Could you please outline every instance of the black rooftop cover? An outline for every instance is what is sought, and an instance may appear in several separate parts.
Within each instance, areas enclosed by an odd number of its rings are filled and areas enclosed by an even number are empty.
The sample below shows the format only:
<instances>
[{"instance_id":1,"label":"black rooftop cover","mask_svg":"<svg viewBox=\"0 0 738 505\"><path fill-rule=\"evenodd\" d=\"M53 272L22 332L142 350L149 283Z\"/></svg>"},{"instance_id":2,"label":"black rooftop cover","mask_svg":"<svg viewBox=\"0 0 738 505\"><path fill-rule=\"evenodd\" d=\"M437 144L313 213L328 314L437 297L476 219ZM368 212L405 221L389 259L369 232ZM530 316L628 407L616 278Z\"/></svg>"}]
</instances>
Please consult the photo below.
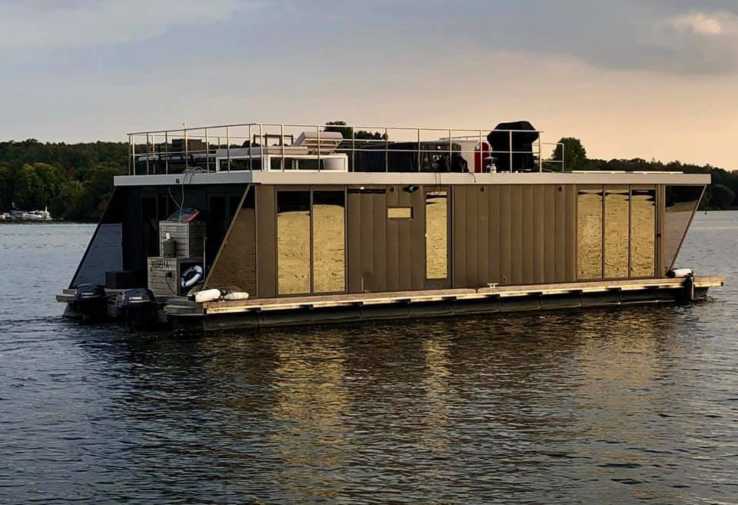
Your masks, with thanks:
<instances>
[{"instance_id":1,"label":"black rooftop cover","mask_svg":"<svg viewBox=\"0 0 738 505\"><path fill-rule=\"evenodd\" d=\"M539 134L531 123L527 121L516 121L514 122L506 122L498 124L493 131L488 134L487 138L492 148L491 155L498 171L510 171L511 165L509 152L513 150L512 159L512 171L532 171L536 169L533 153L533 143L539 138ZM512 137L512 146L509 145Z\"/></svg>"}]
</instances>

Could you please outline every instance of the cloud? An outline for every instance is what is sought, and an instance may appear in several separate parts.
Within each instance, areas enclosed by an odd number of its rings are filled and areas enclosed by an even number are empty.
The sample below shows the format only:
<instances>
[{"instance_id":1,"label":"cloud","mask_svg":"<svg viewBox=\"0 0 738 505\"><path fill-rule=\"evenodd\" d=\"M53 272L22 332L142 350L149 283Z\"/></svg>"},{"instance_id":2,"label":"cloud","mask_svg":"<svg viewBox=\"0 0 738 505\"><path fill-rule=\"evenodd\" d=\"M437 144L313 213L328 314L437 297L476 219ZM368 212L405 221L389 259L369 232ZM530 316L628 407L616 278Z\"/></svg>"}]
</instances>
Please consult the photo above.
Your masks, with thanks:
<instances>
[{"instance_id":1,"label":"cloud","mask_svg":"<svg viewBox=\"0 0 738 505\"><path fill-rule=\"evenodd\" d=\"M687 32L696 35L710 36L731 35L735 35L738 24L738 17L733 14L725 12L712 13L696 12L689 13L672 17L667 22L673 29L679 32Z\"/></svg>"},{"instance_id":2,"label":"cloud","mask_svg":"<svg viewBox=\"0 0 738 505\"><path fill-rule=\"evenodd\" d=\"M33 1L28 0L1 4L0 9L0 49L66 49L130 43L145 40L162 35L174 27L191 26L212 24L227 18L241 5L236 0L78 0L65 2Z\"/></svg>"}]
</instances>

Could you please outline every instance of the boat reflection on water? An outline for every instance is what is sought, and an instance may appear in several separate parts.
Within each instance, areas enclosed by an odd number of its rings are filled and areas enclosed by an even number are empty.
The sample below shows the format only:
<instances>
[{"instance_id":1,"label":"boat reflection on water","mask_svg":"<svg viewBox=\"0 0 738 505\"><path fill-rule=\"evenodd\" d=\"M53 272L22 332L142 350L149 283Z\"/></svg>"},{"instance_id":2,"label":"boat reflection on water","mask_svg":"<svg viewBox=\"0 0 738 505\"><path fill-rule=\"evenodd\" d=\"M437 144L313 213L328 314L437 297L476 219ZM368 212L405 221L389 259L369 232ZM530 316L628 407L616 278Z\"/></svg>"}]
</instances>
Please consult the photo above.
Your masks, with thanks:
<instances>
[{"instance_id":1,"label":"boat reflection on water","mask_svg":"<svg viewBox=\"0 0 738 505\"><path fill-rule=\"evenodd\" d=\"M664 384L678 384L690 373L678 365L699 341L680 338L696 331L696 324L673 308L640 308L636 309L599 310L564 315L549 314L483 319L450 319L399 325L377 325L210 335L206 338L126 338L122 358L130 360L131 394L113 399L114 414L147 422L147 432L165 435L169 445L154 458L143 457L146 448L132 448L129 454L141 473L150 472L167 451L175 458L194 458L198 464L188 464L239 493L270 489L269 496L291 501L310 501L347 495L370 496L393 484L410 485L438 497L451 496L487 478L498 490L514 491L518 474L524 472L529 485L563 462L580 465L583 490L590 486L593 495L613 484L612 474L639 467L650 456L633 448L661 447L680 437L672 427L653 425L660 412L667 416L675 403L690 405L682 387L665 388ZM177 463L154 471L175 476ZM446 488L433 485L439 478L449 483Z\"/></svg>"}]
</instances>

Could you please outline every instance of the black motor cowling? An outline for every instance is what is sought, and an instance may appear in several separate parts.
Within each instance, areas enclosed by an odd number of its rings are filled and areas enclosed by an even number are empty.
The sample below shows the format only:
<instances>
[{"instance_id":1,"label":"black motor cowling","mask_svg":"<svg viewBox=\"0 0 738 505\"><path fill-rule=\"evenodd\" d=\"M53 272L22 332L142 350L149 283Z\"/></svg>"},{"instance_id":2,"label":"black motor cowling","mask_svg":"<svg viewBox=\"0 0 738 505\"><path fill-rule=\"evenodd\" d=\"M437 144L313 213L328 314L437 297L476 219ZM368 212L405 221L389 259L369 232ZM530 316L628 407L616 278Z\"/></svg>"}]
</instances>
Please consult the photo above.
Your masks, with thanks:
<instances>
[{"instance_id":1,"label":"black motor cowling","mask_svg":"<svg viewBox=\"0 0 738 505\"><path fill-rule=\"evenodd\" d=\"M537 171L533 150L533 143L539 138L539 134L531 123L527 121L517 121L515 122L507 122L498 124L493 131L488 134L487 138L492 148L491 155L495 164L497 171Z\"/></svg>"},{"instance_id":2,"label":"black motor cowling","mask_svg":"<svg viewBox=\"0 0 738 505\"><path fill-rule=\"evenodd\" d=\"M104 287L100 285L83 283L77 286L75 290L73 302L71 304L76 312L86 319L101 319L107 317L107 296Z\"/></svg>"},{"instance_id":3,"label":"black motor cowling","mask_svg":"<svg viewBox=\"0 0 738 505\"><path fill-rule=\"evenodd\" d=\"M149 289L143 288L127 289L119 293L115 301L115 308L118 317L133 325L146 324L154 321L157 316L157 304L155 296Z\"/></svg>"},{"instance_id":4,"label":"black motor cowling","mask_svg":"<svg viewBox=\"0 0 738 505\"><path fill-rule=\"evenodd\" d=\"M103 300L107 297L103 286L94 284L81 284L76 287L74 298L75 302L87 302Z\"/></svg>"}]
</instances>

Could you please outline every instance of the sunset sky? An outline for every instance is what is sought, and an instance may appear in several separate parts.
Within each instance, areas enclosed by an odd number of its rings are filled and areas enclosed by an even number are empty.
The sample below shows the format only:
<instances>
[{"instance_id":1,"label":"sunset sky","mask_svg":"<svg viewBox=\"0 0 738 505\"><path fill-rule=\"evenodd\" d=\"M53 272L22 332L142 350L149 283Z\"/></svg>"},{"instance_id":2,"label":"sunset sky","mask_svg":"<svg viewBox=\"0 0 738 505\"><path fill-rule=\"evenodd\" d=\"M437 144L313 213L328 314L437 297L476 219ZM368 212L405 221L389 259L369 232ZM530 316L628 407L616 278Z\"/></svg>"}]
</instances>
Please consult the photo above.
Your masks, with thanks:
<instances>
[{"instance_id":1,"label":"sunset sky","mask_svg":"<svg viewBox=\"0 0 738 505\"><path fill-rule=\"evenodd\" d=\"M257 121L296 123L342 119L351 123L433 127L488 128L504 120L529 119L552 141L567 135L581 138L591 157L638 157L712 164L738 170L738 0L623 0L407 1L237 0L0 0L0 53L3 64L0 88L3 98L0 140L32 138L57 141L124 140L126 131L195 125Z\"/></svg>"}]
</instances>

